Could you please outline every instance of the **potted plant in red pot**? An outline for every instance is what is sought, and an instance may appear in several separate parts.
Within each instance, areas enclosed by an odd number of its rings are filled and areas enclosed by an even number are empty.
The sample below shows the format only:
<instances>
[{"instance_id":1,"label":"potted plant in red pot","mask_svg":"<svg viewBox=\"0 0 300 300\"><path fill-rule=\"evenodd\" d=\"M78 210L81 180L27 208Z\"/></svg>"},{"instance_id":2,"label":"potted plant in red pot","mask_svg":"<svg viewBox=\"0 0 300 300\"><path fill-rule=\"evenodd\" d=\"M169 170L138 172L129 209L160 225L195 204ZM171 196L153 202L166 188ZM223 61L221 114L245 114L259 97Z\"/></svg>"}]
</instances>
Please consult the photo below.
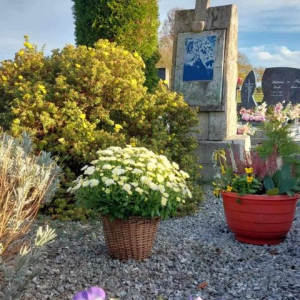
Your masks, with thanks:
<instances>
[{"instance_id":1,"label":"potted plant in red pot","mask_svg":"<svg viewBox=\"0 0 300 300\"><path fill-rule=\"evenodd\" d=\"M267 244L272 245L280 243L289 231L292 225L300 189L299 185L298 168L298 162L293 154L299 153L299 148L289 135L288 127L285 127L278 123L267 123L265 127L267 138L263 144L240 157L234 146L231 146L228 151L221 149L214 152L213 157L215 164L219 171L215 177L214 192L216 196L222 196L225 215L228 226L235 235L236 240L246 243L262 245Z\"/></svg>"}]
</instances>

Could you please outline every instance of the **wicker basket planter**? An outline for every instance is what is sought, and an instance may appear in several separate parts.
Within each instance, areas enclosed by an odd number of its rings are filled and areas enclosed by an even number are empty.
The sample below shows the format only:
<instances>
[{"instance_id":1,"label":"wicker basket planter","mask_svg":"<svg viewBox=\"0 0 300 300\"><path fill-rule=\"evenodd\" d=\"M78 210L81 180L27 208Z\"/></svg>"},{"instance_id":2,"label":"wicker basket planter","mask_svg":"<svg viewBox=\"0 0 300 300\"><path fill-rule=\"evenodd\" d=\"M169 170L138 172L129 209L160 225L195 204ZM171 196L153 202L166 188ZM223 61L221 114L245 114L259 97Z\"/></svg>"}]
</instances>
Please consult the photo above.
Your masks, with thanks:
<instances>
[{"instance_id":1,"label":"wicker basket planter","mask_svg":"<svg viewBox=\"0 0 300 300\"><path fill-rule=\"evenodd\" d=\"M160 218L153 218L131 217L128 219L116 219L111 222L107 216L102 216L103 229L106 243L110 256L117 259L122 260L134 259L138 261L141 261L150 256L153 246Z\"/></svg>"}]
</instances>

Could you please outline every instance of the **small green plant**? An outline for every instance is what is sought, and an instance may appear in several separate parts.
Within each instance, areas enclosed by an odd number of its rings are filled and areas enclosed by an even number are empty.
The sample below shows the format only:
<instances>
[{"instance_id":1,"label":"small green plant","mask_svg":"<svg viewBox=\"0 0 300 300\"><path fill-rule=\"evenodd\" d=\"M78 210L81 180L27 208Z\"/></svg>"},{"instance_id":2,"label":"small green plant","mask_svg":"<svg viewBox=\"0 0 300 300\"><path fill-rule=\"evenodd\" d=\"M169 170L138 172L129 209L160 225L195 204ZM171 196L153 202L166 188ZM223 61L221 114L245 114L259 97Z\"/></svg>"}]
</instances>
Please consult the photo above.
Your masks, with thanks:
<instances>
[{"instance_id":1,"label":"small green plant","mask_svg":"<svg viewBox=\"0 0 300 300\"><path fill-rule=\"evenodd\" d=\"M36 236L34 244L32 247L26 246L28 245L23 245L18 254L15 258L13 263L6 263L2 258L2 254L3 248L1 243L0 245L0 293L1 299L17 300L21 298L24 291L31 280L39 274L40 269L37 265L37 263L44 251L45 245L49 243L54 239L56 235L54 230L46 226L45 228L39 227Z\"/></svg>"},{"instance_id":2,"label":"small green plant","mask_svg":"<svg viewBox=\"0 0 300 300\"><path fill-rule=\"evenodd\" d=\"M281 170L276 171L272 177L269 176L265 177L263 183L265 188L268 195L279 195L286 194L292 196L293 196L295 192L300 192L300 187L298 186L299 182L299 178L294 178L292 177L292 173L291 166L289 165L284 165L281 169Z\"/></svg>"}]
</instances>

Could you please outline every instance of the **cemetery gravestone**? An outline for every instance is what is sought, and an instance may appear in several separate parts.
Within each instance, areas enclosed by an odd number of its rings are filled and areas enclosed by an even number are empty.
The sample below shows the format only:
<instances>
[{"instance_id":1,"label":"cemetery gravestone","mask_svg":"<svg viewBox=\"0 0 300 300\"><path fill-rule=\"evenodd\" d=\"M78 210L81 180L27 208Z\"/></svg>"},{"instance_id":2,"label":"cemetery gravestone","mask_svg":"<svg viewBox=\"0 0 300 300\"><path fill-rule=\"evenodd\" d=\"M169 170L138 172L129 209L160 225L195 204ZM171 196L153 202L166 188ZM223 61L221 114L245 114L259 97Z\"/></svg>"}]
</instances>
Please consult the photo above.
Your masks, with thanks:
<instances>
[{"instance_id":1,"label":"cemetery gravestone","mask_svg":"<svg viewBox=\"0 0 300 300\"><path fill-rule=\"evenodd\" d=\"M296 104L300 103L300 69L294 68L281 67L279 68L267 68L264 73L262 80L262 88L264 96L263 100L269 105L275 105L279 102L285 101L286 103L291 102L292 104Z\"/></svg>"},{"instance_id":2,"label":"cemetery gravestone","mask_svg":"<svg viewBox=\"0 0 300 300\"><path fill-rule=\"evenodd\" d=\"M237 9L235 5L229 5L217 7L209 7L210 0L197 0L195 10L177 10L175 15L173 61L172 89L183 94L188 104L198 109L199 125L200 133L197 137L199 141L197 152L199 157L199 163L203 165L205 179L212 179L213 171L211 160L212 151L227 146L234 141L242 150L246 143L250 143L249 137L241 136L236 136L237 128L236 100L237 66L237 42L238 24Z\"/></svg>"},{"instance_id":3,"label":"cemetery gravestone","mask_svg":"<svg viewBox=\"0 0 300 300\"><path fill-rule=\"evenodd\" d=\"M257 104L255 100L253 95L255 91L257 85L256 82L256 76L253 70L247 75L247 76L245 80L244 81L241 92L242 107L246 108L247 109L251 109L258 105Z\"/></svg>"}]
</instances>

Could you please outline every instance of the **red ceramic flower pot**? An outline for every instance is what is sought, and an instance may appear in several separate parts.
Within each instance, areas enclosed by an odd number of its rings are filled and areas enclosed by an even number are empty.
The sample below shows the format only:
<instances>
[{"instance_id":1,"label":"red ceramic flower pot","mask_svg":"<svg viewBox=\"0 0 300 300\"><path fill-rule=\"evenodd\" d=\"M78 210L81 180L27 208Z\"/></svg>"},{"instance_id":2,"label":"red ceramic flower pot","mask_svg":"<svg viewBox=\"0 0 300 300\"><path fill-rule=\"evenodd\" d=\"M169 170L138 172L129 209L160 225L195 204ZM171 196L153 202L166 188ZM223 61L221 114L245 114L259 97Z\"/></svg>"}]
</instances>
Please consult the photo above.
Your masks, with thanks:
<instances>
[{"instance_id":1,"label":"red ceramic flower pot","mask_svg":"<svg viewBox=\"0 0 300 300\"><path fill-rule=\"evenodd\" d=\"M291 227L294 218L297 201L300 196L298 193L293 196L281 195L276 196L260 195L246 195L239 197L237 193L223 191L222 194L224 210L227 223L232 232L235 234L235 237L238 241L251 244L262 245L266 244L273 245L280 243L289 231Z\"/></svg>"}]
</instances>

